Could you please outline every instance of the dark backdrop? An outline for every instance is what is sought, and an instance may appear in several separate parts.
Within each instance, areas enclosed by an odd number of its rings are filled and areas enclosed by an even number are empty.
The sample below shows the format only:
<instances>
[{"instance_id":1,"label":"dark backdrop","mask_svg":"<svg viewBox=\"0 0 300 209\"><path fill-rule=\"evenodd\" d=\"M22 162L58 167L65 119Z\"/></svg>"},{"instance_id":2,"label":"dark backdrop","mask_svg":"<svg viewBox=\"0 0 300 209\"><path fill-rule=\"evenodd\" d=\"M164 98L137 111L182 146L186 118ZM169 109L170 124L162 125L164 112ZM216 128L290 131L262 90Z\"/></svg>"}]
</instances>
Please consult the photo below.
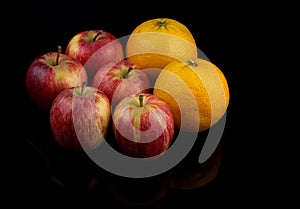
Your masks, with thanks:
<instances>
[{"instance_id":1,"label":"dark backdrop","mask_svg":"<svg viewBox=\"0 0 300 209\"><path fill-rule=\"evenodd\" d=\"M75 206L81 203L99 205L99 207L124 207L129 205L140 204L148 208L161 206L210 207L219 204L225 206L241 206L251 204L256 205L259 200L266 200L264 193L274 186L264 171L269 167L268 154L266 161L258 157L264 152L259 145L263 145L258 141L265 136L257 137L250 127L255 117L249 108L250 104L256 105L251 98L255 96L248 82L252 74L250 70L249 53L254 48L250 40L258 37L253 14L259 15L261 11L259 7L240 3L231 4L226 1L220 3L208 1L190 2L139 1L135 3L104 1L62 1L53 0L49 1L34 1L23 3L10 3L8 19L13 22L3 25L7 39L2 40L8 44L8 55L10 75L16 91L11 95L13 103L5 104L13 109L13 118L10 114L7 120L10 126L8 145L3 148L5 155L3 159L8 168L3 170L6 177L2 181L8 186L5 192L15 197L25 197L23 203L41 206L51 204L58 205L63 202ZM199 49L222 70L227 79L230 90L230 99L225 128L220 145L220 150L205 168L185 160L182 164L192 164L175 173L180 174L176 181L179 185L195 181L194 188L189 190L170 187L170 178L167 174L155 178L138 180L119 178L100 169L84 157L62 152L54 143L49 127L49 115L36 107L27 94L25 83L25 75L28 67L35 58L47 52L56 50L58 45L65 47L72 36L81 31L92 29L102 29L110 32L119 38L128 35L140 22L157 17L166 17L175 19L186 25L194 36ZM216 176L204 183L196 186L197 179L206 178L213 168L217 169ZM189 155L194 159L199 149ZM196 176L184 177L194 172ZM238 203L241 199L243 204ZM38 200L43 200L40 204Z\"/></svg>"}]
</instances>

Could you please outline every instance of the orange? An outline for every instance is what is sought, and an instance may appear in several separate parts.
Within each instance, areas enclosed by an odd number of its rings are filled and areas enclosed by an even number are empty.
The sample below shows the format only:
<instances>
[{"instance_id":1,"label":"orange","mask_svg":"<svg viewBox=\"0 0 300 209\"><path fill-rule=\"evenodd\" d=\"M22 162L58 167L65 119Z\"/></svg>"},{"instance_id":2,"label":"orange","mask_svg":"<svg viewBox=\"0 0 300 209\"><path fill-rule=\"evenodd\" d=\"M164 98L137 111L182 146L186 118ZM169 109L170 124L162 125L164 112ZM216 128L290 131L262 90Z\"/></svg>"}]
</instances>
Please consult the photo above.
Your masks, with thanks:
<instances>
[{"instance_id":1,"label":"orange","mask_svg":"<svg viewBox=\"0 0 300 209\"><path fill-rule=\"evenodd\" d=\"M193 36L187 27L182 23L176 20L168 18L157 18L144 21L133 30L128 39L126 46L126 56L128 60L138 65L143 69L148 68L156 68L161 69L171 62L177 59L193 58L197 58L197 49L195 40Z\"/></svg>"},{"instance_id":2,"label":"orange","mask_svg":"<svg viewBox=\"0 0 300 209\"><path fill-rule=\"evenodd\" d=\"M175 127L178 129L189 132L194 132L203 131L209 128L219 121L226 111L229 103L229 87L224 74L218 67L209 61L198 58L185 61L176 60L166 65L159 74L155 82L153 93L155 95L167 102L171 109L174 117Z\"/></svg>"}]
</instances>

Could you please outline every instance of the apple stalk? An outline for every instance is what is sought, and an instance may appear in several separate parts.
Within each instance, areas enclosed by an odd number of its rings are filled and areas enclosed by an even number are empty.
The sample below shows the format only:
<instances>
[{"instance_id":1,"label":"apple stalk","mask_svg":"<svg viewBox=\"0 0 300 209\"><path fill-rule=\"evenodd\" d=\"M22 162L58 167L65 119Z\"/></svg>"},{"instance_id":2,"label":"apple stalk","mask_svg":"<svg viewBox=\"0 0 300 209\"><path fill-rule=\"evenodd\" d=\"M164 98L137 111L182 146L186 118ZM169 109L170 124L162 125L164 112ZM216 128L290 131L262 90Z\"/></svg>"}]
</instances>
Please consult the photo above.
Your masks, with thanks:
<instances>
[{"instance_id":1,"label":"apple stalk","mask_svg":"<svg viewBox=\"0 0 300 209\"><path fill-rule=\"evenodd\" d=\"M125 74L124 73L123 78L127 78L127 77L129 74L133 69L132 67L129 67Z\"/></svg>"},{"instance_id":2,"label":"apple stalk","mask_svg":"<svg viewBox=\"0 0 300 209\"><path fill-rule=\"evenodd\" d=\"M144 97L143 95L139 95L139 107L143 107L143 103Z\"/></svg>"},{"instance_id":3,"label":"apple stalk","mask_svg":"<svg viewBox=\"0 0 300 209\"><path fill-rule=\"evenodd\" d=\"M84 89L86 85L86 82L83 82L81 87L81 91L80 95L83 96Z\"/></svg>"},{"instance_id":4,"label":"apple stalk","mask_svg":"<svg viewBox=\"0 0 300 209\"><path fill-rule=\"evenodd\" d=\"M58 46L58 49L56 59L56 63L54 64L58 65L59 61L59 59L61 52L61 46Z\"/></svg>"},{"instance_id":5,"label":"apple stalk","mask_svg":"<svg viewBox=\"0 0 300 209\"><path fill-rule=\"evenodd\" d=\"M93 39L93 42L95 42L99 36L103 33L103 30L101 30L97 33L96 34Z\"/></svg>"}]
</instances>

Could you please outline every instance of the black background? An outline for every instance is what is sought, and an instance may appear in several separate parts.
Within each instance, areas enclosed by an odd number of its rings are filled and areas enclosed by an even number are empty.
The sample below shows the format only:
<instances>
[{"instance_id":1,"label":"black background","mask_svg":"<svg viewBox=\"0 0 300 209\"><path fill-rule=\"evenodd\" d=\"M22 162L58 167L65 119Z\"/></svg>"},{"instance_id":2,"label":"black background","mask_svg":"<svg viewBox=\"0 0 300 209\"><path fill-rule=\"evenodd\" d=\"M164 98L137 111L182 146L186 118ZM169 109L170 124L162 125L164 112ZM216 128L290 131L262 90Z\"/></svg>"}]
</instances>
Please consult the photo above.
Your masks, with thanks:
<instances>
[{"instance_id":1,"label":"black background","mask_svg":"<svg viewBox=\"0 0 300 209\"><path fill-rule=\"evenodd\" d=\"M11 22L4 25L7 38L2 40L7 46L10 74L15 89L13 94L9 93L12 103L3 103L13 110L12 117L8 111L9 137L4 137L3 155L4 165L8 168L3 170L4 176L5 193L16 199L22 198L22 204L42 206L52 204L56 206L66 202L71 207L79 204L94 205L100 208L107 207L125 207L137 203L142 203L142 208L153 208L161 206L210 207L217 205L242 207L246 205L273 204L281 201L281 196L266 196L272 192L276 194L283 192L278 188L286 183L275 177L277 171L269 172L275 163L273 146L265 146L270 137L267 133L264 121L271 120L266 115L258 121L255 108L268 109L267 105L255 102L257 86L261 81L261 77L253 76L253 71L265 57L261 56L262 48L257 48L257 42L262 40L265 45L269 44L268 37L259 27L270 27L273 23L271 18L256 18L263 16L265 8L260 5L239 3L231 4L226 1L222 3L200 1L196 4L195 2L170 2L140 1L135 3L123 2L100 2L88 0L82 1L35 1L11 4L9 8L10 15L5 17ZM81 31L92 29L102 29L110 32L119 38L130 34L135 27L146 20L159 17L173 18L186 25L194 36L199 49L222 70L227 79L230 90L230 101L227 113L225 130L222 139L221 163L218 174L213 180L202 186L191 190L184 190L167 188L160 198L150 204L144 197L151 197L152 192L159 188L156 184L167 183L165 179L137 181L113 177L104 171L100 171L84 157L66 153L55 146L49 127L48 114L38 109L28 96L25 84L26 71L33 59L47 52L56 50L58 45L65 47L72 36ZM266 92L270 89L264 89L260 93ZM91 187L85 187L88 181ZM17 199L9 203L18 203ZM268 98L269 94L265 94L264 99ZM127 198L130 204L123 200ZM279 170L283 170L284 164ZM114 192L108 188L113 188Z\"/></svg>"}]
</instances>

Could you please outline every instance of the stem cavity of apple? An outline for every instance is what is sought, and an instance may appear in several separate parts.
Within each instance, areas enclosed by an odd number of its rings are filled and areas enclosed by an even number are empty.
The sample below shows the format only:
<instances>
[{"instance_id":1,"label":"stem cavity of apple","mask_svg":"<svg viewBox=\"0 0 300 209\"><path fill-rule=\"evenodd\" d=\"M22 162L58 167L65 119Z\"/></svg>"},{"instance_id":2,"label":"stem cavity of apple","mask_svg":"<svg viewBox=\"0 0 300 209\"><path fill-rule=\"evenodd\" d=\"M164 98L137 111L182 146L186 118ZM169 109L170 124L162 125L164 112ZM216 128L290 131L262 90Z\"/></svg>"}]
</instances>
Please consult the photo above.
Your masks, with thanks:
<instances>
[{"instance_id":1,"label":"stem cavity of apple","mask_svg":"<svg viewBox=\"0 0 300 209\"><path fill-rule=\"evenodd\" d=\"M143 105L144 95L140 94L142 95L139 95L139 107L143 107Z\"/></svg>"},{"instance_id":2,"label":"stem cavity of apple","mask_svg":"<svg viewBox=\"0 0 300 209\"><path fill-rule=\"evenodd\" d=\"M96 34L93 39L94 43L100 35L103 34L103 30L101 30L97 33Z\"/></svg>"},{"instance_id":3,"label":"stem cavity of apple","mask_svg":"<svg viewBox=\"0 0 300 209\"><path fill-rule=\"evenodd\" d=\"M56 59L56 63L54 64L58 65L59 59L61 52L61 46L58 46L57 55Z\"/></svg>"},{"instance_id":4,"label":"stem cavity of apple","mask_svg":"<svg viewBox=\"0 0 300 209\"><path fill-rule=\"evenodd\" d=\"M127 78L128 74L134 69L131 67L129 67L126 72L123 76L123 78Z\"/></svg>"}]
</instances>

